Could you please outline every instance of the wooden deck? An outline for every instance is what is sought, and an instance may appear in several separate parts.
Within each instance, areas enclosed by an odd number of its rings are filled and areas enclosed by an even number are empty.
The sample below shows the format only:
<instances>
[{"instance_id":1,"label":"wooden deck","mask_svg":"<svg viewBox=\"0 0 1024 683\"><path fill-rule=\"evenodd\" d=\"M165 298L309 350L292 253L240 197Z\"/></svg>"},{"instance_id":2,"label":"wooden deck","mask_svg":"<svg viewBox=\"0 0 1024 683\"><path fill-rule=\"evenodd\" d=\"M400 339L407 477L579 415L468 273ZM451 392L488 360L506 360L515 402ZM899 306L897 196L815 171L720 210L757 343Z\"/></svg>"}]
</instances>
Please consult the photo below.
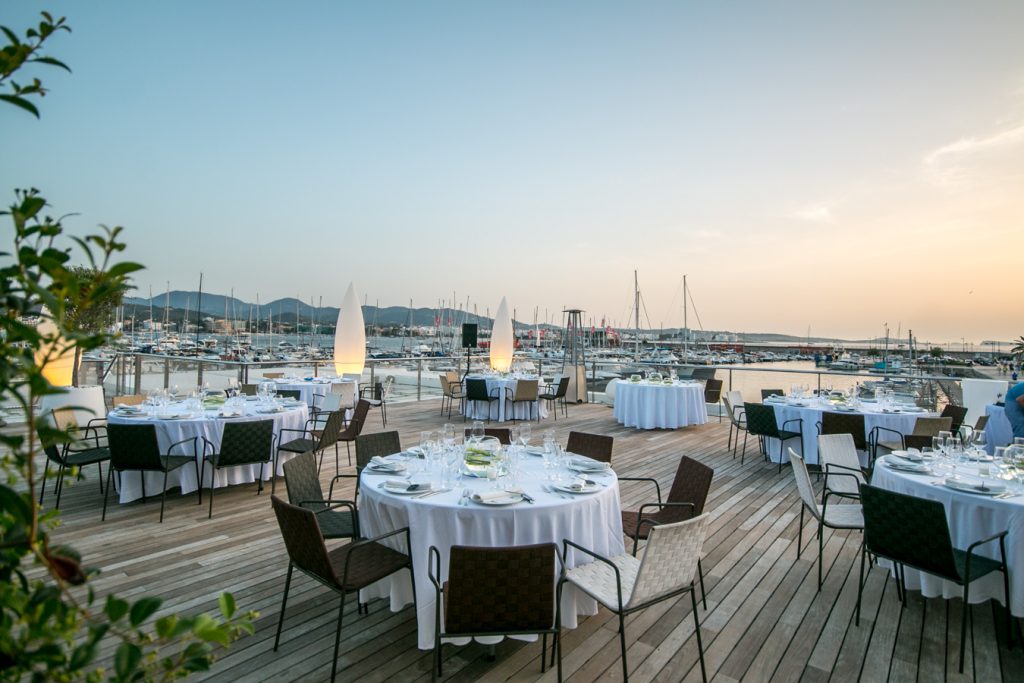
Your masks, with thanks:
<instances>
[{"instance_id":1,"label":"wooden deck","mask_svg":"<svg viewBox=\"0 0 1024 683\"><path fill-rule=\"evenodd\" d=\"M715 469L707 510L714 516L703 558L708 607L700 616L709 679L718 681L817 680L1024 680L1022 648L1007 649L1002 609L989 603L973 606L974 644L968 643L965 676L956 673L961 601L926 600L912 593L907 609L900 609L893 581L877 567L868 574L861 626L853 625L860 533L826 532L824 555L825 581L820 594L816 589L814 526L803 529L805 552L796 560L798 498L791 472L763 462L752 443L744 465L726 450L727 423L670 431L637 431L617 425L608 406L570 406L569 419L545 420L543 427L555 427L563 444L570 428L615 436L614 465L621 475L654 476L667 486L681 455L690 455ZM311 580L296 574L279 652L271 650L288 560L270 506L269 490L257 497L255 484L218 490L212 521L193 496L170 495L164 524L158 524L159 501L113 506L104 524L100 522L101 497L91 467L86 480L65 491L59 540L74 544L89 564L103 571L93 584L100 595L112 590L126 597L153 593L165 598L165 611L216 611L216 595L229 589L241 608L260 611L256 634L236 643L215 665L208 678L215 680L324 680L329 674L337 605L335 596ZM417 649L411 608L392 614L384 601L371 602L369 615L356 615L354 602L346 614L339 662L340 680L424 680L430 677L430 655ZM632 681L700 681L689 597L656 605L627 619L627 642ZM554 680L554 673L540 675L539 645L505 640L492 659L484 646L445 647L445 677L454 680ZM570 682L621 678L616 618L604 611L564 633L564 673ZM438 415L439 400L389 405L389 428L399 429L404 444L416 443L420 430L439 428L446 420ZM650 496L644 485L629 483L622 486L622 506L631 509ZM373 412L366 431L381 429L379 413Z\"/></svg>"}]
</instances>

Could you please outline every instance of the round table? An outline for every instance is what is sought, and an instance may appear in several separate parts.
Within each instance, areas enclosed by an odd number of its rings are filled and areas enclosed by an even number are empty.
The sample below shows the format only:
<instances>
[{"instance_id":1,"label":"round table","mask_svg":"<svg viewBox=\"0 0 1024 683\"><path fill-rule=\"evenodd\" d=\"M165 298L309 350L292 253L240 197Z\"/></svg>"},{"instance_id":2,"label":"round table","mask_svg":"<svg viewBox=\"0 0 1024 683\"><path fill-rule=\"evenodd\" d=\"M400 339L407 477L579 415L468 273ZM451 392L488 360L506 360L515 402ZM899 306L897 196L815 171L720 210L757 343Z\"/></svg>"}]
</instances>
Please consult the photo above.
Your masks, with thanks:
<instances>
[{"instance_id":1,"label":"round table","mask_svg":"<svg viewBox=\"0 0 1024 683\"><path fill-rule=\"evenodd\" d=\"M817 440L818 428L823 412L840 412L865 415L865 439L876 425L907 435L911 433L918 417L936 417L937 413L929 412L917 407L901 407L894 409L884 409L876 402L862 401L859 409L851 411L840 411L833 403L815 398L792 399L788 398L781 400L765 399L765 405L771 405L774 409L778 426L782 430L784 421L802 419L803 449L802 455L808 464L818 464ZM768 439L769 458L773 462L789 462L788 454L777 439ZM799 455L801 451L799 441L795 439L786 442L786 448L792 447ZM868 453L860 452L862 466L868 467ZM883 432L881 437L886 440L894 439L894 435ZM791 425L784 428L792 431L796 425Z\"/></svg>"},{"instance_id":2,"label":"round table","mask_svg":"<svg viewBox=\"0 0 1024 683\"><path fill-rule=\"evenodd\" d=\"M272 419L274 423L274 433L279 435L282 428L303 430L310 412L304 403L278 412L267 413L259 412L264 409L257 401L246 401L245 416L229 418L219 417L216 409L203 411L202 416L161 419L144 415L135 417L121 415L116 410L108 415L108 422L116 424L155 424L158 443L163 455L171 444L195 437L204 437L219 450L225 423L229 421L252 421ZM260 464L218 469L207 466L203 486L209 488L256 482L259 476ZM142 482L139 471L125 471L117 478L120 503L126 503L142 497ZM183 495L196 491L199 485L194 467L187 466L176 469L167 474L167 488L180 487ZM164 473L147 472L146 491L162 491ZM184 405L171 405L164 413L185 416ZM191 445L186 444L176 447L174 455L192 455ZM278 465L278 475L283 475L282 464L293 454L282 453ZM263 467L263 480L269 480L272 475L271 466ZM197 445L199 460L203 457L202 440Z\"/></svg>"},{"instance_id":3,"label":"round table","mask_svg":"<svg viewBox=\"0 0 1024 683\"><path fill-rule=\"evenodd\" d=\"M416 583L418 644L420 649L432 649L434 644L435 590L427 575L429 547L434 546L440 550L442 582L446 576L449 552L452 545L500 547L555 542L561 551L563 539L567 538L606 557L624 553L618 483L614 473L587 476L603 486L598 492L583 494L559 494L545 490L545 471L541 458L525 454L521 458L520 488L536 501L532 504L525 502L504 506L488 506L478 503L461 504L463 489L486 492L491 484L487 480L461 476L452 490L420 498L388 492L378 487L386 480L398 476L364 470L361 476L359 504L361 535L370 537L409 526ZM392 611L397 611L413 601L407 572L378 582L363 592L362 599L389 597ZM596 614L597 602L567 584L562 597L562 626L575 629L578 615ZM571 551L566 561L568 569L591 559ZM495 642L497 639L477 638L480 642ZM466 643L468 639L451 639L456 643Z\"/></svg>"},{"instance_id":4,"label":"round table","mask_svg":"<svg viewBox=\"0 0 1024 683\"><path fill-rule=\"evenodd\" d=\"M497 401L465 401L465 415L471 419L488 420L502 422L513 417L507 414L507 404L506 397L514 394L517 382L521 379L528 380L536 379L539 384L538 393L543 393L544 389L543 380L537 377L508 377L469 375L466 379L482 379L486 381L488 395L493 395L499 397ZM515 404L513 409L515 420L523 420L542 419L547 417L547 409L543 401L538 400L533 402Z\"/></svg>"},{"instance_id":5,"label":"round table","mask_svg":"<svg viewBox=\"0 0 1024 683\"><path fill-rule=\"evenodd\" d=\"M614 416L617 421L627 427L636 427L642 429L674 429L691 425L701 425L707 422L707 410L704 398L704 386L698 381L676 381L670 384L659 382L615 380Z\"/></svg>"},{"instance_id":6,"label":"round table","mask_svg":"<svg viewBox=\"0 0 1024 683\"><path fill-rule=\"evenodd\" d=\"M353 380L322 378L280 378L273 380L277 390L299 391L299 399L306 403L307 407L313 407L316 398L323 396L332 391L332 384L346 384L350 383L355 385L350 395L358 397L358 383Z\"/></svg>"},{"instance_id":7,"label":"round table","mask_svg":"<svg viewBox=\"0 0 1024 683\"><path fill-rule=\"evenodd\" d=\"M940 484L945 477L898 471L883 465L874 467L871 484L880 488L942 502L945 508L954 548L965 549L973 542L1002 531L1007 531L1006 548L1009 576L1011 611L1014 616L1024 617L1024 494L1004 499L951 489ZM905 571L908 589L921 590L926 597L962 597L962 589L953 583L907 567ZM983 602L991 598L1002 604L1004 595L1001 572L994 572L970 583L971 604ZM978 552L994 559L998 558L998 542L979 545ZM977 468L972 466L960 466L969 475L977 473Z\"/></svg>"}]
</instances>

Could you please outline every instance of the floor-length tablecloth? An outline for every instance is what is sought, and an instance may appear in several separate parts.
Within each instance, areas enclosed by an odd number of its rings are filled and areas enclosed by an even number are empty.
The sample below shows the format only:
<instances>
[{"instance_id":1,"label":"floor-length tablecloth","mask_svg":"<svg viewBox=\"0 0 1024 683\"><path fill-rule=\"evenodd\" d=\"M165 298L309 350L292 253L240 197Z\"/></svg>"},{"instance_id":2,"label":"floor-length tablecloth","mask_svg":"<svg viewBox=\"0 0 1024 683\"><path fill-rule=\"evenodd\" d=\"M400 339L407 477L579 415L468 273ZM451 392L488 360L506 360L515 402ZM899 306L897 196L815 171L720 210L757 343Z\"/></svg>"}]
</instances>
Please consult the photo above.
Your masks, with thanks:
<instances>
[{"instance_id":1,"label":"floor-length tablecloth","mask_svg":"<svg viewBox=\"0 0 1024 683\"><path fill-rule=\"evenodd\" d=\"M274 434L279 436L282 428L303 430L309 415L308 408L303 404L275 413L260 413L255 402L249 402L244 417L226 418L217 417L217 411L205 411L203 417L176 419L160 419L145 417L125 417L113 412L108 417L109 422L119 424L151 424L155 426L161 453L166 453L171 444L195 437L204 437L219 449L226 421L252 421L272 419L274 423ZM256 482L260 473L260 464L225 468L215 471L208 464L205 470L203 486L209 488ZM167 474L167 489L180 486L182 495L197 491L198 480L194 466L186 465ZM121 473L118 487L120 503L126 503L142 497L142 482L139 471ZM156 472L145 473L147 495L157 494L163 490L164 474ZM173 455L192 455L193 451L190 443L175 448ZM282 452L278 467L278 475L283 475L282 465L292 454ZM263 480L269 480L273 473L269 464L263 468ZM199 460L203 457L201 438L197 443ZM286 433L285 440L299 438L300 434Z\"/></svg>"},{"instance_id":2,"label":"floor-length tablecloth","mask_svg":"<svg viewBox=\"0 0 1024 683\"><path fill-rule=\"evenodd\" d=\"M818 428L823 412L843 412L834 407L826 407L813 397L795 402L766 400L765 404L774 407L778 428L796 431L797 424L793 424L783 427L785 420L802 419L803 450L802 455L808 464L818 464L817 440ZM876 403L865 403L853 414L863 414L865 418L865 439L874 427L879 426L907 435L911 433L918 417L935 417L937 414L919 410L901 408L899 412L887 412ZM771 462L789 462L788 453L776 439L768 439L767 446ZM796 438L786 441L786 448L792 448L801 455L801 446ZM881 432L881 439L891 441L897 439L893 433ZM859 452L862 466L869 466L867 452Z\"/></svg>"},{"instance_id":3,"label":"floor-length tablecloth","mask_svg":"<svg viewBox=\"0 0 1024 683\"><path fill-rule=\"evenodd\" d=\"M669 384L658 382L616 380L613 414L616 420L626 426L644 429L674 429L691 425L700 425L707 423L707 410L704 398L704 388L701 383L682 381Z\"/></svg>"},{"instance_id":4,"label":"floor-length tablecloth","mask_svg":"<svg viewBox=\"0 0 1024 683\"><path fill-rule=\"evenodd\" d=\"M432 649L434 634L435 592L427 573L428 552L431 545L440 549L442 561L441 576L447 578L449 549L454 545L487 546L507 546L554 542L561 548L565 537L606 557L624 553L618 485L614 475L601 476L587 475L604 485L598 493L561 496L544 490L544 471L539 457L523 456L522 488L536 500L535 504L522 503L501 507L487 507L479 504L459 505L462 489L485 490L489 483L485 480L462 477L452 491L421 499L383 492L377 486L389 477L363 470L359 501L361 534L367 538L409 525L416 582L418 643L421 649ZM363 599L388 597L394 612L412 602L411 586L406 572L376 583L363 593ZM590 598L567 585L562 599L562 625L575 629L578 615L596 614L597 604ZM569 568L590 560L586 556L571 553L566 562Z\"/></svg>"},{"instance_id":5,"label":"floor-length tablecloth","mask_svg":"<svg viewBox=\"0 0 1024 683\"><path fill-rule=\"evenodd\" d=\"M871 484L885 489L942 502L945 508L954 547L964 550L972 543L1002 531L1009 531L1006 541L1007 560L1009 568L1011 612L1018 617L1024 617L1024 496L1002 499L954 490L933 483L942 481L940 477L896 471L881 465L875 467ZM921 590L926 597L963 597L962 589L953 583L907 567L905 571L907 587L912 590ZM973 604L993 598L1003 604L1003 586L1001 572L994 572L971 583L969 601ZM978 546L978 552L994 559L998 558L999 546L994 542Z\"/></svg>"},{"instance_id":6,"label":"floor-length tablecloth","mask_svg":"<svg viewBox=\"0 0 1024 683\"><path fill-rule=\"evenodd\" d=\"M989 418L985 427L986 449L990 454L994 453L994 449L999 446L1005 446L1013 442L1013 435L1012 428L1006 415L1004 406L993 404L987 404L985 411Z\"/></svg>"},{"instance_id":7,"label":"floor-length tablecloth","mask_svg":"<svg viewBox=\"0 0 1024 683\"><path fill-rule=\"evenodd\" d=\"M498 396L498 400L488 402L465 400L464 414L471 419L489 420L501 422L512 418L508 411L514 410L515 420L523 420L542 419L547 417L547 408L543 401L524 402L515 404L513 410L510 398L514 393L518 379L514 378L490 377L483 377L470 375L466 379L482 379L486 380L488 395ZM544 393L544 386L538 378L539 386L539 393Z\"/></svg>"},{"instance_id":8,"label":"floor-length tablecloth","mask_svg":"<svg viewBox=\"0 0 1024 683\"><path fill-rule=\"evenodd\" d=\"M336 378L320 378L306 379L283 378L274 380L277 390L299 391L299 399L306 403L308 407L313 408L317 397L323 396L332 391L335 384L353 384L352 388L346 387L346 394L358 398L358 382Z\"/></svg>"}]
</instances>

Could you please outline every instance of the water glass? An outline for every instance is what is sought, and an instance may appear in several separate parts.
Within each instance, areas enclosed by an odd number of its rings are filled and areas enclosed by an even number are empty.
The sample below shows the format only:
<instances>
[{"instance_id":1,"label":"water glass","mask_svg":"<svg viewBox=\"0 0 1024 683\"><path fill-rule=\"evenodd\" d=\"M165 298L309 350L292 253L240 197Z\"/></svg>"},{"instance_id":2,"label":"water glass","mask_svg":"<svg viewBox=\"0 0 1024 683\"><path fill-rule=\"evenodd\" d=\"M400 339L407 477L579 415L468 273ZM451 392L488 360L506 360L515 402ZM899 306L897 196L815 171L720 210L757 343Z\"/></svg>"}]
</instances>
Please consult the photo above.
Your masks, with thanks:
<instances>
[{"instance_id":1,"label":"water glass","mask_svg":"<svg viewBox=\"0 0 1024 683\"><path fill-rule=\"evenodd\" d=\"M446 423L443 428L443 442L446 447L453 447L455 444L455 429L454 424Z\"/></svg>"},{"instance_id":2,"label":"water glass","mask_svg":"<svg viewBox=\"0 0 1024 683\"><path fill-rule=\"evenodd\" d=\"M472 423L471 430L471 440L475 443L481 441L485 435L485 431L483 421L476 420Z\"/></svg>"},{"instance_id":3,"label":"water glass","mask_svg":"<svg viewBox=\"0 0 1024 683\"><path fill-rule=\"evenodd\" d=\"M529 441L531 437L532 430L531 426L527 423L528 424L521 424L519 428L520 430L520 442L524 447L527 446Z\"/></svg>"}]
</instances>

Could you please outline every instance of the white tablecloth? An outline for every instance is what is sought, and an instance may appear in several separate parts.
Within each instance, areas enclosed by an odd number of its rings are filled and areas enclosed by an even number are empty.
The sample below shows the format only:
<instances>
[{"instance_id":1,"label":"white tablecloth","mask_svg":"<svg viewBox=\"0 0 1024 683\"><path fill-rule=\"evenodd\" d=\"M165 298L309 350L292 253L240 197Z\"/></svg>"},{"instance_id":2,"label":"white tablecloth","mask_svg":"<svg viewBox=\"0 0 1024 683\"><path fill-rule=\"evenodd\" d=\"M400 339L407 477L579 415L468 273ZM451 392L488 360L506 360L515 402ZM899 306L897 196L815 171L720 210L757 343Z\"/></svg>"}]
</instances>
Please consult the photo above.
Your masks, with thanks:
<instances>
[{"instance_id":1,"label":"white tablecloth","mask_svg":"<svg viewBox=\"0 0 1024 683\"><path fill-rule=\"evenodd\" d=\"M668 385L659 382L651 383L644 381L637 383L624 380L616 380L613 415L617 421L628 427L647 429L663 428L671 429L707 423L707 410L704 398L704 386L698 382L678 382Z\"/></svg>"},{"instance_id":2,"label":"white tablecloth","mask_svg":"<svg viewBox=\"0 0 1024 683\"><path fill-rule=\"evenodd\" d=\"M467 379L486 379L488 395L500 396L498 400L491 402L465 400L465 415L469 418L502 422L513 417L506 414L511 404L507 405L506 396L514 394L517 378L485 377L469 375ZM516 404L514 409L515 419L520 420L542 419L547 417L547 408L543 401L538 400L533 402ZM539 393L543 393L545 389L543 384L539 379Z\"/></svg>"},{"instance_id":3,"label":"white tablecloth","mask_svg":"<svg viewBox=\"0 0 1024 683\"><path fill-rule=\"evenodd\" d=\"M1009 531L1006 541L1007 560L1009 569L1011 612L1018 617L1024 617L1024 496L1002 499L953 490L946 487L932 485L940 478L896 471L884 466L876 466L870 483L881 488L942 502L945 507L953 544L956 548L965 549L973 542L1002 531ZM921 590L926 597L962 597L962 591L956 584L906 567L906 583L910 590ZM1003 604L1003 585L1001 572L994 572L970 584L970 602L974 604L993 598ZM998 558L999 549L997 541L979 547L978 552L994 559Z\"/></svg>"},{"instance_id":4,"label":"white tablecloth","mask_svg":"<svg viewBox=\"0 0 1024 683\"><path fill-rule=\"evenodd\" d=\"M808 405L803 406L781 401L765 401L775 409L777 423L780 429L796 431L796 423L783 427L784 420L802 419L803 455L806 462L810 464L818 464L817 441L818 432L817 426L822 420L822 414L828 410L815 397L799 401ZM862 403L862 408L855 412L865 416L865 439L875 426L880 426L906 435L911 433L918 417L936 417L937 413L925 412L885 412L876 403ZM767 446L771 462L789 462L788 454L777 439L768 439ZM797 438L786 441L786 448L792 448L800 455L801 447ZM868 453L859 452L862 466L868 467ZM897 439L894 434L881 432L881 439L889 441ZM829 412L840 412L833 409Z\"/></svg>"},{"instance_id":5,"label":"white tablecloth","mask_svg":"<svg viewBox=\"0 0 1024 683\"><path fill-rule=\"evenodd\" d=\"M999 446L1005 446L1013 443L1013 435L1012 428L1006 415L1004 406L992 404L988 404L985 409L989 419L984 430L986 439L986 449L990 454L994 453L994 449Z\"/></svg>"},{"instance_id":6,"label":"white tablecloth","mask_svg":"<svg viewBox=\"0 0 1024 683\"><path fill-rule=\"evenodd\" d=\"M332 391L332 384L350 383L354 385L354 395L358 397L358 383L353 380L331 379L317 379L309 380L294 378L273 379L278 390L284 390L299 391L299 398L309 406L313 407L315 397L323 396Z\"/></svg>"},{"instance_id":7,"label":"white tablecloth","mask_svg":"<svg viewBox=\"0 0 1024 683\"><path fill-rule=\"evenodd\" d=\"M310 413L304 404L278 413L266 414L259 413L255 402L247 402L247 415L236 418L218 418L215 411L208 411L201 418L165 419L123 417L114 412L108 416L108 421L117 424L152 424L156 426L157 437L161 453L166 454L170 444L194 437L206 437L218 450L223 436L224 424L228 421L253 421L273 418L275 435L279 436L282 428L302 430ZM203 485L207 488L254 482L259 478L260 465L246 465L220 469L214 474L213 468L207 463ZM182 495L197 491L198 483L195 468L187 464L169 473L167 477L167 489L180 486ZM123 472L118 486L120 503L126 503L142 497L142 484L139 472ZM162 492L164 473L151 472L146 474L146 495L156 495ZM190 443L175 448L173 455L192 455L192 447ZM278 466L278 474L283 475L282 463L294 454L282 453ZM269 464L263 468L263 480L269 480L273 473ZM300 438L298 434L286 433L285 440ZM201 439L197 445L199 459L203 457Z\"/></svg>"},{"instance_id":8,"label":"white tablecloth","mask_svg":"<svg viewBox=\"0 0 1024 683\"><path fill-rule=\"evenodd\" d=\"M488 490L489 481L467 477L460 478L452 491L421 499L384 492L377 487L389 477L364 470L360 487L359 505L361 533L366 538L409 525L416 581L418 641L420 649L432 649L434 636L435 590L428 577L428 552L431 545L441 550L441 575L446 578L449 549L454 545L487 546L495 547L555 542L561 550L563 539L567 538L606 557L624 553L618 485L615 475L587 476L606 486L596 493L560 496L543 490L544 474L541 458L523 455L521 488L536 500L535 504L519 503L510 506L490 507L475 503L459 506L462 489ZM393 612L412 602L411 585L406 572L373 585L363 593L363 599L389 596ZM578 615L596 614L596 601L566 585L562 601L562 626L575 629ZM574 552L566 559L569 568L588 561L587 557Z\"/></svg>"}]
</instances>

